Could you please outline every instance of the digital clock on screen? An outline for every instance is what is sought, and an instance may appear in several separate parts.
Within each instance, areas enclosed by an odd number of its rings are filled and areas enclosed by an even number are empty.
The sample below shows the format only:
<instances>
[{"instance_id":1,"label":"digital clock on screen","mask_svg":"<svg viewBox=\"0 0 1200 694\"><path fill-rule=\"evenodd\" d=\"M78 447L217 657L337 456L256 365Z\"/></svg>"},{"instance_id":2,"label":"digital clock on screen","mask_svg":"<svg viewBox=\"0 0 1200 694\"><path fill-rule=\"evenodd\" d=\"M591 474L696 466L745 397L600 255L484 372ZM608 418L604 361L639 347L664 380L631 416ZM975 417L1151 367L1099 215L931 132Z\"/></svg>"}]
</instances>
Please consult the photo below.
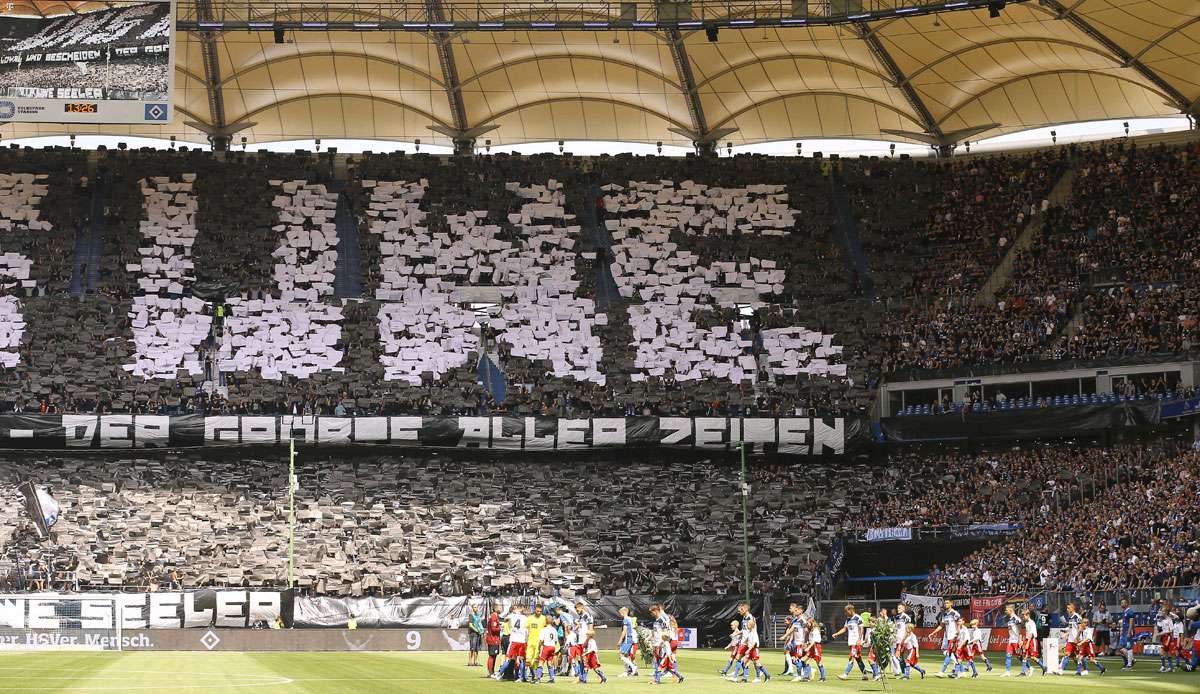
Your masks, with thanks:
<instances>
[{"instance_id":1,"label":"digital clock on screen","mask_svg":"<svg viewBox=\"0 0 1200 694\"><path fill-rule=\"evenodd\" d=\"M98 113L98 104L94 102L80 102L78 103L64 103L64 113Z\"/></svg>"}]
</instances>

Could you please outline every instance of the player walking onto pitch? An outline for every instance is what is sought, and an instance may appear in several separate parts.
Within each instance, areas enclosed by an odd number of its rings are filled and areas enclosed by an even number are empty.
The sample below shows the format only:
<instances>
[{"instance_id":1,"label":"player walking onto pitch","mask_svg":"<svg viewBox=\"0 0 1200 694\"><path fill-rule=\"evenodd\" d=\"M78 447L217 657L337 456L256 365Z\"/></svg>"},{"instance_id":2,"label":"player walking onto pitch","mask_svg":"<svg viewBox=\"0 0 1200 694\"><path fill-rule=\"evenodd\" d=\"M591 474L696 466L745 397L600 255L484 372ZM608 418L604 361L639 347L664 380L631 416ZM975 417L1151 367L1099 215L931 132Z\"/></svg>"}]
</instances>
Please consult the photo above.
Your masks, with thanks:
<instances>
[{"instance_id":1,"label":"player walking onto pitch","mask_svg":"<svg viewBox=\"0 0 1200 694\"><path fill-rule=\"evenodd\" d=\"M725 667L720 671L721 676L728 678L729 669L736 665L735 674L733 675L734 681L740 675L742 669L741 662L742 654L741 650L742 640L739 620L733 620L729 623L731 631L729 644L725 647L730 653L729 660Z\"/></svg>"},{"instance_id":2,"label":"player walking onto pitch","mask_svg":"<svg viewBox=\"0 0 1200 694\"><path fill-rule=\"evenodd\" d=\"M509 646L504 660L501 664L494 677L497 680L502 680L510 664L517 668L517 674L518 680L524 679L523 675L525 664L527 633L527 618L523 613L523 607L519 605L514 605L507 618L509 626Z\"/></svg>"},{"instance_id":3,"label":"player walking onto pitch","mask_svg":"<svg viewBox=\"0 0 1200 694\"><path fill-rule=\"evenodd\" d=\"M896 608L896 613L892 620L895 626L895 637L896 643L892 659L894 668L899 668L900 672L895 674L903 674L903 655L904 643L908 633L912 628L912 618L905 603L899 603Z\"/></svg>"},{"instance_id":4,"label":"player walking onto pitch","mask_svg":"<svg viewBox=\"0 0 1200 694\"><path fill-rule=\"evenodd\" d=\"M662 673L670 673L679 684L685 680L678 672L676 651L671 648L670 634L656 628L653 633L653 654L655 665L653 684L661 684Z\"/></svg>"},{"instance_id":5,"label":"player walking onto pitch","mask_svg":"<svg viewBox=\"0 0 1200 694\"><path fill-rule=\"evenodd\" d=\"M956 662L955 643L958 636L958 626L961 616L954 608L952 600L946 599L944 603L942 612L938 614L938 625L930 634L931 638L941 633L942 637L941 649L945 657L941 670L936 676L941 677L947 677L946 673L951 664Z\"/></svg>"},{"instance_id":6,"label":"player walking onto pitch","mask_svg":"<svg viewBox=\"0 0 1200 694\"><path fill-rule=\"evenodd\" d=\"M1178 644L1175 638L1175 617L1169 602L1164 602L1160 612L1156 619L1155 628L1156 636L1160 645L1160 665L1159 672L1174 672L1175 668L1173 659L1177 660L1178 650Z\"/></svg>"},{"instance_id":7,"label":"player walking onto pitch","mask_svg":"<svg viewBox=\"0 0 1200 694\"><path fill-rule=\"evenodd\" d=\"M766 668L762 666L759 651L760 642L755 619L751 613L749 604L743 602L738 605L738 611L742 638L743 662L742 681L745 682L752 666L754 675L753 683L770 681L770 675Z\"/></svg>"},{"instance_id":8,"label":"player walking onto pitch","mask_svg":"<svg viewBox=\"0 0 1200 694\"><path fill-rule=\"evenodd\" d=\"M954 677L961 677L965 672L964 662L969 666L972 673L971 678L977 678L978 674L974 662L972 643L972 632L965 620L960 618L957 631L958 635L957 644L955 651L957 660L955 664Z\"/></svg>"},{"instance_id":9,"label":"player walking onto pitch","mask_svg":"<svg viewBox=\"0 0 1200 694\"><path fill-rule=\"evenodd\" d=\"M576 602L575 607L576 612L573 630L573 639L569 656L572 663L575 678L579 681L585 681L585 668L584 655L589 635L592 629L592 617L582 602Z\"/></svg>"},{"instance_id":10,"label":"player walking onto pitch","mask_svg":"<svg viewBox=\"0 0 1200 694\"><path fill-rule=\"evenodd\" d=\"M831 636L835 639L846 633L849 649L848 662L844 673L838 675L838 679L847 680L855 664L857 664L861 674L862 681L868 681L868 677L862 655L863 623L862 619L857 613L854 604L847 604L844 608L847 618L843 627Z\"/></svg>"},{"instance_id":11,"label":"player walking onto pitch","mask_svg":"<svg viewBox=\"0 0 1200 694\"><path fill-rule=\"evenodd\" d=\"M993 668L986 654L986 646L984 633L980 626L980 619L972 619L970 623L972 656L982 658L987 672L991 672Z\"/></svg>"},{"instance_id":12,"label":"player walking onto pitch","mask_svg":"<svg viewBox=\"0 0 1200 694\"><path fill-rule=\"evenodd\" d=\"M1119 627L1118 654L1122 656L1124 664L1121 669L1125 671L1132 669L1136 661L1133 655L1134 647L1133 642L1135 614L1127 598L1123 598L1119 603L1122 609L1119 619Z\"/></svg>"},{"instance_id":13,"label":"player walking onto pitch","mask_svg":"<svg viewBox=\"0 0 1200 694\"><path fill-rule=\"evenodd\" d=\"M660 603L651 606L651 613L654 619L652 625L654 633L661 641L660 647L669 650L672 654L670 662L672 667L670 671L676 678L677 682L681 682L683 678L678 669L677 652L679 643L678 638L678 626L675 620L665 609L664 605ZM658 675L661 676L661 669Z\"/></svg>"},{"instance_id":14,"label":"player walking onto pitch","mask_svg":"<svg viewBox=\"0 0 1200 694\"><path fill-rule=\"evenodd\" d=\"M1029 675L1030 667L1030 660L1037 664L1041 670L1043 676L1047 673L1047 669L1039 658L1038 633L1037 625L1032 616L1032 611L1026 607L1022 612L1024 623L1024 633L1022 669L1018 676L1025 677Z\"/></svg>"},{"instance_id":15,"label":"player walking onto pitch","mask_svg":"<svg viewBox=\"0 0 1200 694\"><path fill-rule=\"evenodd\" d=\"M583 656L580 671L580 676L579 680L581 684L587 684L587 674L589 670L594 671L599 677L602 684L607 682L607 678L600 668L600 664L598 658L598 648L595 639L595 634L594 629L589 628L583 648Z\"/></svg>"},{"instance_id":16,"label":"player walking onto pitch","mask_svg":"<svg viewBox=\"0 0 1200 694\"><path fill-rule=\"evenodd\" d=\"M556 608L561 631L561 637L559 653L559 665L558 674L566 676L574 673L572 652L576 637L574 631L576 617L567 606L561 605Z\"/></svg>"},{"instance_id":17,"label":"player walking onto pitch","mask_svg":"<svg viewBox=\"0 0 1200 694\"><path fill-rule=\"evenodd\" d=\"M1011 677L1011 667L1014 654L1022 657L1021 634L1022 620L1017 616L1015 607L1012 603L1005 605L1005 614L1001 621L1000 625L1007 630L1007 636L1005 654L1005 672L1000 676L1005 677Z\"/></svg>"},{"instance_id":18,"label":"player walking onto pitch","mask_svg":"<svg viewBox=\"0 0 1200 694\"><path fill-rule=\"evenodd\" d=\"M926 672L919 665L919 641L914 630L905 630L905 634L899 647L903 649L903 654L901 658L902 670L902 679L910 679L911 674L910 670L916 670L919 674L921 679L924 679Z\"/></svg>"},{"instance_id":19,"label":"player walking onto pitch","mask_svg":"<svg viewBox=\"0 0 1200 694\"><path fill-rule=\"evenodd\" d=\"M814 618L807 619L807 645L806 654L809 660L817 666L819 675L819 681L823 682L826 680L825 671L823 665L823 652L821 627ZM806 675L806 681L810 676Z\"/></svg>"},{"instance_id":20,"label":"player walking onto pitch","mask_svg":"<svg viewBox=\"0 0 1200 694\"><path fill-rule=\"evenodd\" d=\"M625 669L618 677L638 677L638 670L635 659L637 650L636 618L631 616L630 611L627 607L623 607L618 611L622 621L622 629L619 639L618 651Z\"/></svg>"},{"instance_id":21,"label":"player walking onto pitch","mask_svg":"<svg viewBox=\"0 0 1200 694\"><path fill-rule=\"evenodd\" d=\"M1090 660L1097 668L1102 677L1107 669L1097 660L1097 651L1094 639L1094 630L1089 619L1085 617L1081 621L1081 627L1078 644L1079 659L1082 663L1082 672L1077 671L1077 675L1085 676L1089 674L1086 663Z\"/></svg>"},{"instance_id":22,"label":"player walking onto pitch","mask_svg":"<svg viewBox=\"0 0 1200 694\"><path fill-rule=\"evenodd\" d=\"M536 671L535 682L541 682L543 675L543 670L548 671L550 684L555 682L555 656L559 649L559 639L556 620L552 620L547 626L539 630L538 655L534 664Z\"/></svg>"},{"instance_id":23,"label":"player walking onto pitch","mask_svg":"<svg viewBox=\"0 0 1200 694\"><path fill-rule=\"evenodd\" d=\"M1082 619L1082 615L1078 612L1074 602L1068 602L1066 606L1066 614L1064 618L1067 625L1067 634L1059 671L1054 674L1060 675L1064 672L1070 659L1075 658L1078 673L1082 667L1082 660L1079 656L1077 645Z\"/></svg>"},{"instance_id":24,"label":"player walking onto pitch","mask_svg":"<svg viewBox=\"0 0 1200 694\"><path fill-rule=\"evenodd\" d=\"M488 671L487 676L492 677L495 673L496 660L500 651L501 623L500 615L501 611L499 604L496 604L487 619L486 628L485 642L488 648L488 658L487 665Z\"/></svg>"},{"instance_id":25,"label":"player walking onto pitch","mask_svg":"<svg viewBox=\"0 0 1200 694\"><path fill-rule=\"evenodd\" d=\"M542 629L546 628L549 622L547 616L543 614L542 605L535 603L533 614L527 617L527 627L528 631L527 644L527 651L524 659L527 665L525 676L525 681L532 681L540 654L540 637Z\"/></svg>"}]
</instances>

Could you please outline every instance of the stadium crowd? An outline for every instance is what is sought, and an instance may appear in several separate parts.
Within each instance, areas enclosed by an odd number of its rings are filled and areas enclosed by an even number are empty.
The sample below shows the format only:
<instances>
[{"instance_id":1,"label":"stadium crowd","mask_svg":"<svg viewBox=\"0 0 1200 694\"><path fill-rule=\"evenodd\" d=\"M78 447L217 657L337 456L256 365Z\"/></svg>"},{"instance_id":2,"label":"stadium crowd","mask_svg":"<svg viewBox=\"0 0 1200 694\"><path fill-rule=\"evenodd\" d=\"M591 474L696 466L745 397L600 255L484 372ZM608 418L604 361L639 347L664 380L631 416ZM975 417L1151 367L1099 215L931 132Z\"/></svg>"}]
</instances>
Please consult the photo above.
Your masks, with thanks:
<instances>
[{"instance_id":1,"label":"stadium crowd","mask_svg":"<svg viewBox=\"0 0 1200 694\"><path fill-rule=\"evenodd\" d=\"M733 158L714 168L701 160L619 156L596 160L588 172L571 158L502 156L448 161L426 156L366 155L350 160L344 180L336 179L329 156L228 154L224 162L202 152L108 152L90 178L79 153L5 151L4 169L46 173L49 233L9 235L32 261L30 270L54 317L92 316L94 330L77 338L29 320L24 343L42 345L38 358L55 365L86 341L104 341L106 358L132 359L126 306L139 292L135 267L153 243L137 232L145 213L139 182L146 177L193 177L196 206L191 262L195 280L170 297L202 296L200 312L223 330L237 303L280 296L276 278L279 229L296 222L270 202L287 181L322 187L337 199L337 215L323 222L326 233L357 243L356 264L339 260L334 276L355 272L362 291L351 302L333 292L317 302L340 315L334 344L341 373L322 368L277 376L217 358L226 341L216 328L199 346L200 363L169 378L146 379L97 364L53 366L50 384L23 361L3 375L18 382L7 399L15 408L122 412L505 413L579 416L652 413L726 416L867 412L879 379L897 371L1057 357L1108 357L1194 349L1194 223L1197 193L1187 185L1198 159L1189 148L1108 147L940 163L868 160L832 167L781 165L764 158ZM432 316L475 314L454 330L454 361L404 383L394 375L394 338L429 340L409 331L381 341L380 315L395 316L396 277L419 278ZM857 271L839 239L828 197L843 184L856 211L878 302L865 304ZM471 273L438 274L433 256L402 257L379 230L396 223L416 223L433 238L456 239L448 249ZM539 273L519 282L478 270L512 251L480 250L482 243L532 251ZM95 269L71 257L75 236L90 233L96 194L108 227ZM555 320L529 325L521 284L557 292ZM545 357L547 343L574 334L599 344L561 362ZM997 288L995 306L976 301L997 262L1013 254L1011 279ZM509 386L503 400L480 384L475 362L487 355ZM798 327L833 340L825 354L805 354L785 332ZM472 305L445 298L464 287L499 289L499 302ZM742 223L720 230L705 219L723 205L746 205ZM1069 167L1074 187L1062 208L1048 205L1049 191ZM646 281L678 271L698 277L665 294ZM1103 209L1104 192L1129 181L1146 188ZM1041 225L1028 251L1006 252L1032 219ZM424 191L412 200L374 185L407 180ZM83 275L84 302L62 300L73 271ZM659 197L649 210L621 202L638 189ZM647 348L668 354L677 368L647 367ZM68 382L96 397L66 396ZM761 180L778 184L785 197L765 192ZM687 314L676 316L675 297L685 299ZM653 267L639 265L645 253L656 254ZM557 210L544 215L552 188ZM777 243L781 232L804 243ZM894 200L912 201L900 214ZM776 230L781 213L793 221ZM1101 274L1110 284L1092 289Z\"/></svg>"},{"instance_id":2,"label":"stadium crowd","mask_svg":"<svg viewBox=\"0 0 1200 694\"><path fill-rule=\"evenodd\" d=\"M675 467L656 461L493 462L424 454L415 456L305 456L298 466L296 557L298 587L304 592L333 595L586 595L667 592L738 593L741 577L741 536L730 532L740 514L740 499L732 493L712 495L711 489L735 490L738 467L705 460ZM280 586L286 581L287 489L280 485L279 460L185 453L99 464L92 459L41 457L7 467L0 475L9 487L25 476L46 487L65 509L48 544L39 541L16 504L0 510L0 554L27 577L30 566L59 584L80 588L145 585L171 571L186 586ZM749 532L756 589L807 592L840 528L860 507L849 493L824 493L802 482L808 474L836 475L844 466L830 463L804 467L778 465L758 471ZM641 500L647 484L661 490L661 513L645 513ZM574 491L570 505L543 503L566 487ZM801 525L789 520L798 508L813 520ZM867 466L852 465L852 474L868 475Z\"/></svg>"},{"instance_id":3,"label":"stadium crowd","mask_svg":"<svg viewBox=\"0 0 1200 694\"><path fill-rule=\"evenodd\" d=\"M948 526L999 523L1030 523L1056 517L1063 507L1070 507L1124 480L1135 479L1167 461L1178 452L1179 444L1134 442L1116 445L1083 445L1031 444L991 453L969 454L941 449L900 450L889 456L888 480L893 491L856 518L859 528ZM948 507L946 499L954 499Z\"/></svg>"},{"instance_id":4,"label":"stadium crowd","mask_svg":"<svg viewBox=\"0 0 1200 694\"><path fill-rule=\"evenodd\" d=\"M1054 511L1044 502L1038 513L1028 515L1024 529L1000 539L931 575L929 591L945 594L1035 592L1041 590L1081 592L1108 589L1125 589L1196 584L1200 579L1200 534L1188 520L1200 512L1200 500L1193 490L1200 471L1200 450L1184 450L1156 458L1130 461L1133 480L1109 487L1094 497L1069 497Z\"/></svg>"}]
</instances>

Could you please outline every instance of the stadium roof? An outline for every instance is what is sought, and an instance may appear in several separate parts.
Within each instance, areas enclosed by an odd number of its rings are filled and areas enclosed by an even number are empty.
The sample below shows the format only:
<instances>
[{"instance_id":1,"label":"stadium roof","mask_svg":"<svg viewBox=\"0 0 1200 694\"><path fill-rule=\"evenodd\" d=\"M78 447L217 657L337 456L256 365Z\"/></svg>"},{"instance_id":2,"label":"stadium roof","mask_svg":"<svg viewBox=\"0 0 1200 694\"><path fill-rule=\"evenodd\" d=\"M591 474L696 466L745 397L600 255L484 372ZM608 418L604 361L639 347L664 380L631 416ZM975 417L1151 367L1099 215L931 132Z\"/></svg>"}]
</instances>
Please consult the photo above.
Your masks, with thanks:
<instances>
[{"instance_id":1,"label":"stadium roof","mask_svg":"<svg viewBox=\"0 0 1200 694\"><path fill-rule=\"evenodd\" d=\"M922 140L981 138L1045 125L1104 119L1161 116L1200 111L1200 3L1195 0L1032 0L1010 4L994 19L986 8L855 21L829 26L725 26L711 42L702 27L621 31L531 29L428 31L289 31L280 45L270 29L177 34L175 120L164 126L72 127L75 134L113 133L203 141L205 136L184 121L225 128L255 123L235 135L256 142L314 138L375 138L450 144L444 133L495 125L485 136L496 145L559 140L605 140L688 144L684 131L737 130L718 139L736 144L819 137ZM210 19L305 19L310 8L335 7L344 15L377 22L385 3L247 3L212 0ZM52 15L91 9L106 3L14 1L12 13ZM5 138L68 132L59 125L5 125ZM478 13L480 2L419 0L450 17L467 6ZM208 0L179 0L181 17L203 18ZM571 8L603 6L619 12L619 3L524 3L557 6L560 17ZM214 62L206 66L204 35L211 36ZM809 11L819 15L827 0L809 0ZM220 77L212 94L206 87L206 74Z\"/></svg>"}]
</instances>

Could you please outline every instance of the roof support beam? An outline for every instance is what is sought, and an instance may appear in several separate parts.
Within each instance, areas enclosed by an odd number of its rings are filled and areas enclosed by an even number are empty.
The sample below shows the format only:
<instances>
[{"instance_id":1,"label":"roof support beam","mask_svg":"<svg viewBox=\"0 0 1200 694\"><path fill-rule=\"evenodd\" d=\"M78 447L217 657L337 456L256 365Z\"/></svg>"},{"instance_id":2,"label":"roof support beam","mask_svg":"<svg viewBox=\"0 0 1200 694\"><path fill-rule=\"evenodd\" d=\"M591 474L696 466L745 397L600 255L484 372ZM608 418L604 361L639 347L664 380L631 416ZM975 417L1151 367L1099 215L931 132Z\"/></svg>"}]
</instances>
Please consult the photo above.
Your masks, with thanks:
<instances>
[{"instance_id":1,"label":"roof support beam","mask_svg":"<svg viewBox=\"0 0 1200 694\"><path fill-rule=\"evenodd\" d=\"M448 101L454 131L449 133L454 149L454 153L466 155L474 152L475 137L470 134L471 128L467 118L462 96L461 85L454 56L450 31L433 31L432 38L435 46L442 75L442 82ZM441 0L425 0L427 20L431 24L446 24L446 15ZM434 132L447 134L439 129Z\"/></svg>"},{"instance_id":2,"label":"roof support beam","mask_svg":"<svg viewBox=\"0 0 1200 694\"><path fill-rule=\"evenodd\" d=\"M455 3L450 17L431 22L427 9L431 0L399 0L373 4L371 10L349 0L326 1L297 0L285 3L251 3L253 11L231 4L222 19L209 27L228 31L377 31L444 32L483 31L608 31L621 30L658 32L673 28L686 32L710 28L738 30L768 26L783 27L831 26L859 21L879 22L939 13L980 10L996 0L874 0L830 6L826 12L797 16L792 3L775 0L689 0L690 12L663 12L663 2L628 3L623 0L591 0L587 3L530 2L526 0L493 0L481 3ZM204 0L177 0L177 28L188 32L201 27L196 5ZM1011 5L1033 0L1006 0Z\"/></svg>"},{"instance_id":3,"label":"roof support beam","mask_svg":"<svg viewBox=\"0 0 1200 694\"><path fill-rule=\"evenodd\" d=\"M719 137L736 132L737 128L720 128L720 133L713 137L714 131L709 130L698 93L696 83L682 34L676 27L667 30L666 39L676 70L679 85L688 109L692 127L689 132L682 129L672 129L672 131L687 137L701 154L715 156Z\"/></svg>"},{"instance_id":4,"label":"roof support beam","mask_svg":"<svg viewBox=\"0 0 1200 694\"><path fill-rule=\"evenodd\" d=\"M925 131L924 137L913 137L916 133L910 133L904 136L928 142L937 150L939 156L950 156L958 142L948 139L909 80L884 46L876 34L872 32L866 22L859 22L853 25L853 32L865 42L873 55L884 67L890 76L893 86L900 89ZM904 132L902 131L883 131L887 132Z\"/></svg>"},{"instance_id":5,"label":"roof support beam","mask_svg":"<svg viewBox=\"0 0 1200 694\"><path fill-rule=\"evenodd\" d=\"M207 130L200 129L205 132L214 151L224 151L228 149L232 132L227 132L218 51L216 43L216 35L213 31L201 30L199 36L205 83L211 122ZM196 11L200 22L212 21L213 16L212 0L197 0Z\"/></svg>"},{"instance_id":6,"label":"roof support beam","mask_svg":"<svg viewBox=\"0 0 1200 694\"><path fill-rule=\"evenodd\" d=\"M1134 60L1140 60L1143 55L1163 42L1163 41L1195 24L1200 21L1200 14L1183 23L1178 25L1162 34L1149 43L1136 54L1133 57Z\"/></svg>"},{"instance_id":7,"label":"roof support beam","mask_svg":"<svg viewBox=\"0 0 1200 694\"><path fill-rule=\"evenodd\" d=\"M1174 107L1185 113L1190 101L1180 91L1102 32L1097 29L1086 20L1073 11L1074 7L1068 9L1058 0L1041 0L1044 4L1055 12L1059 18L1068 21L1076 28L1096 41L1114 56L1123 67L1132 68L1154 85L1171 99Z\"/></svg>"}]
</instances>

